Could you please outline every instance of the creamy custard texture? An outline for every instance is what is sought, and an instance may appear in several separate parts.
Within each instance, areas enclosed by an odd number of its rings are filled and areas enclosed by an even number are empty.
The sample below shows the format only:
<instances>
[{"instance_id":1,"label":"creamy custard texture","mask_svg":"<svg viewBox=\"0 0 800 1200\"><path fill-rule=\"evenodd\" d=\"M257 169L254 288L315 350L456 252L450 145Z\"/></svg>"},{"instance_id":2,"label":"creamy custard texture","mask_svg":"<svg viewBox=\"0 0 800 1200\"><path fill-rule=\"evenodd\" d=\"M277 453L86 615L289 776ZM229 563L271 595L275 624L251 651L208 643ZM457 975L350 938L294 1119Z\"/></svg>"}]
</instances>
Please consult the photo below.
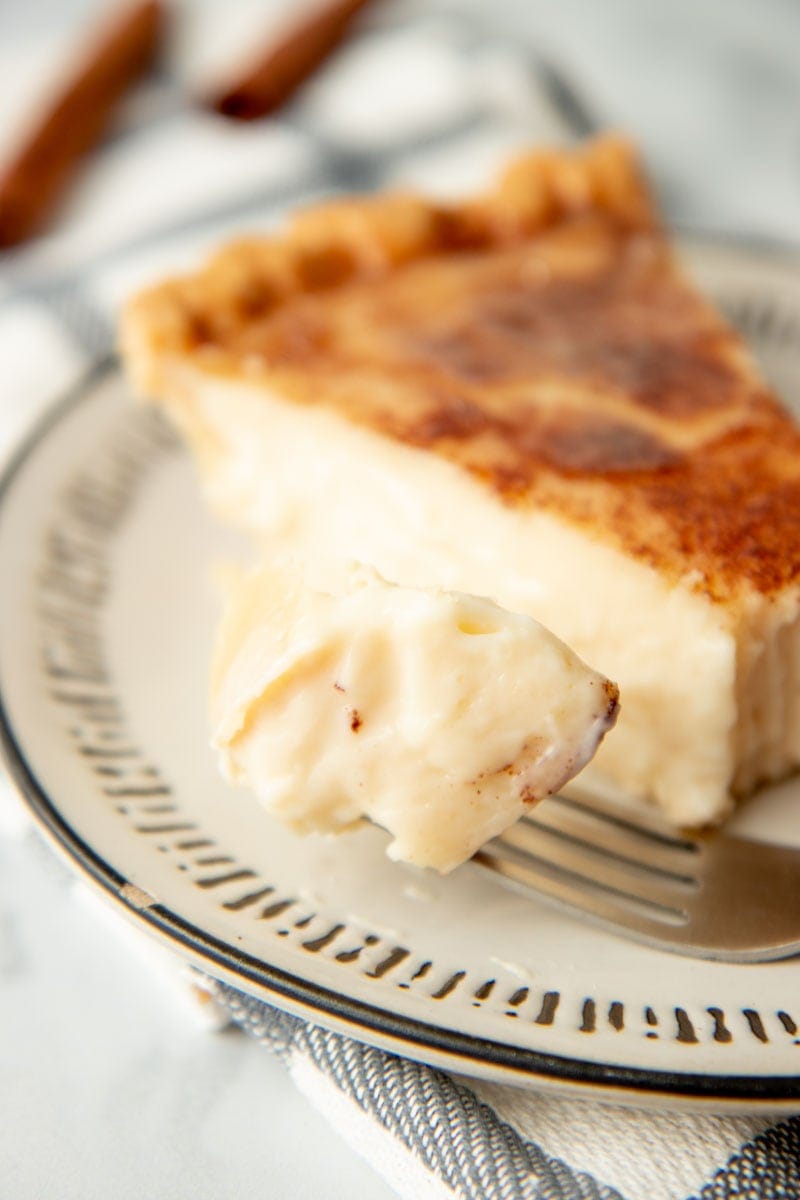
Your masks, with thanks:
<instances>
[{"instance_id":1,"label":"creamy custard texture","mask_svg":"<svg viewBox=\"0 0 800 1200\"><path fill-rule=\"evenodd\" d=\"M372 564L386 578L418 589L433 586L489 596L505 609L534 617L619 686L623 707L616 727L582 775L583 781L615 784L632 796L654 797L678 824L702 824L716 819L729 809L737 740L750 728L754 746L759 746L759 722L783 700L759 687L753 724L747 726L736 696L738 644L750 646L757 662L762 651L755 638L746 638L736 615L696 594L689 583L673 587L652 570L545 513L529 514L487 502L480 486L449 464L357 429L326 412L307 413L301 425L291 404L246 386L191 380L194 419L200 411L210 428L229 430L204 460L208 499L225 519L248 522L267 562L287 540L306 561L324 566L351 559Z\"/></svg>"},{"instance_id":2,"label":"creamy custard texture","mask_svg":"<svg viewBox=\"0 0 800 1200\"><path fill-rule=\"evenodd\" d=\"M338 832L367 816L391 832L390 857L448 872L522 816L537 800L557 790L582 769L617 716L618 690L531 618L503 610L489 600L441 590L397 587L366 570L354 570L332 591L309 586L294 568L273 563L250 574L235 587L221 628L212 681L213 739L225 774L234 782L247 784L270 812L300 832Z\"/></svg>"}]
</instances>

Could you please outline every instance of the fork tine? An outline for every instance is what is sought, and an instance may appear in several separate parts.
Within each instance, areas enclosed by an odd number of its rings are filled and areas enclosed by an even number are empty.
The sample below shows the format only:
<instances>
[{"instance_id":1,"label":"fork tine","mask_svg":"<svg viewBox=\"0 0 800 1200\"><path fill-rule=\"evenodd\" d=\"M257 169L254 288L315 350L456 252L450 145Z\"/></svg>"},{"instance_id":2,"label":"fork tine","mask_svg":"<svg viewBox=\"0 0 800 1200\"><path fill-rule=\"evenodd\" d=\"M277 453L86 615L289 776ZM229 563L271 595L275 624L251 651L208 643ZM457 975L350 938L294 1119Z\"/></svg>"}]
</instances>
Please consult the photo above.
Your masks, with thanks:
<instances>
[{"instance_id":1,"label":"fork tine","mask_svg":"<svg viewBox=\"0 0 800 1200\"><path fill-rule=\"evenodd\" d=\"M489 869L528 894L534 893L581 917L616 932L626 930L638 938L660 946L682 946L683 915L672 909L666 909L621 897L610 891L593 887L591 881L584 878L573 878L561 872L549 870L547 864L530 857L518 858L509 853L495 841L488 844L476 855L474 861Z\"/></svg>"},{"instance_id":2,"label":"fork tine","mask_svg":"<svg viewBox=\"0 0 800 1200\"><path fill-rule=\"evenodd\" d=\"M473 860L527 893L531 892L600 926L630 935L657 948L702 958L734 962L769 961L800 953L800 917L796 902L800 889L800 849L718 834L698 840L697 878L686 883L613 858L554 828L538 827L524 820L484 847Z\"/></svg>"},{"instance_id":3,"label":"fork tine","mask_svg":"<svg viewBox=\"0 0 800 1200\"><path fill-rule=\"evenodd\" d=\"M592 792L573 783L552 799L557 799L614 826L675 850L693 852L697 847L696 840L680 832L652 807L641 804L634 809L631 805Z\"/></svg>"},{"instance_id":4,"label":"fork tine","mask_svg":"<svg viewBox=\"0 0 800 1200\"><path fill-rule=\"evenodd\" d=\"M583 847L605 852L615 859L642 867L676 880L691 881L699 865L698 846L694 843L671 844L628 821L623 825L612 816L610 821L603 813L570 798L554 795L537 806L534 813L525 819L526 823L539 828L546 828L556 834L573 840Z\"/></svg>"},{"instance_id":5,"label":"fork tine","mask_svg":"<svg viewBox=\"0 0 800 1200\"><path fill-rule=\"evenodd\" d=\"M685 912L685 904L697 887L694 881L652 872L632 862L610 857L604 852L582 842L576 842L544 826L537 826L529 820L511 827L491 845L512 852L512 856L524 856L525 860L532 859L568 873L576 885L580 880L587 886L604 890L647 905L677 913Z\"/></svg>"}]
</instances>

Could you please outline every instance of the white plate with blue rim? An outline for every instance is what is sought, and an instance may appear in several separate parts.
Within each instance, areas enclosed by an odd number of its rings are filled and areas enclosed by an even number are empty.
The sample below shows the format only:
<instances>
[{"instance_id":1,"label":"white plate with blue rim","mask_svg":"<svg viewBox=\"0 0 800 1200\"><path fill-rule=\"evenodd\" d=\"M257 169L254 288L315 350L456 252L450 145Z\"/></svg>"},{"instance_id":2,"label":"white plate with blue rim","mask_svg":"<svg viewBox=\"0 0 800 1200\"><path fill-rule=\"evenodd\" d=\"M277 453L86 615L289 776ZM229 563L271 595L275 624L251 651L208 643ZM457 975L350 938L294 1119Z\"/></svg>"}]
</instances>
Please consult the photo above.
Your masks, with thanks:
<instances>
[{"instance_id":1,"label":"white plate with blue rim","mask_svg":"<svg viewBox=\"0 0 800 1200\"><path fill-rule=\"evenodd\" d=\"M117 365L108 361L51 411L6 470L0 502L0 725L8 766L35 817L76 868L134 921L211 975L296 1013L380 1046L466 1074L640 1104L755 1110L800 1109L800 959L748 966L683 959L614 936L510 889L472 863L443 878L386 860L384 833L370 826L337 839L297 838L265 816L253 799L221 782L206 740L206 666L217 612L208 567L230 541L203 509L191 463L155 412L134 405ZM697 277L749 337L767 372L789 401L800 402L800 257L777 249L694 237L684 245ZM734 819L739 831L800 845L800 783L792 781L756 796Z\"/></svg>"}]
</instances>

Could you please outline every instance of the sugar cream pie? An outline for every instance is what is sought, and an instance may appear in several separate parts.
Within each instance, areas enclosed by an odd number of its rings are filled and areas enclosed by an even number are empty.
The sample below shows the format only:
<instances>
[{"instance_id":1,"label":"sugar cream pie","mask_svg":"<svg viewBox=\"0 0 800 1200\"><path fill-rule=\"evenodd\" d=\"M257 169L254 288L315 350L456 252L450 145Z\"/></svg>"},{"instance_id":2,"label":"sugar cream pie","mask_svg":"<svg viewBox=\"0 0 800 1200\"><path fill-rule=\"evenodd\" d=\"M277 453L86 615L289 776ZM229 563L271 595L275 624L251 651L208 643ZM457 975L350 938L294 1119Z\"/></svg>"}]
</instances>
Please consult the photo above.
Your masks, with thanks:
<instances>
[{"instance_id":1,"label":"sugar cream pie","mask_svg":"<svg viewBox=\"0 0 800 1200\"><path fill-rule=\"evenodd\" d=\"M263 538L265 555L287 544L308 563L360 561L398 585L488 596L503 609L539 620L621 689L620 720L582 777L655 802L678 824L699 825L722 818L738 796L795 768L800 760L800 432L768 388L739 337L691 284L673 256L632 153L624 142L608 137L573 151L534 153L518 159L486 194L449 206L404 193L338 202L299 213L281 234L236 242L223 249L197 274L167 282L133 299L122 321L122 351L139 392L162 403L193 446L210 501L221 514Z\"/></svg>"}]
</instances>

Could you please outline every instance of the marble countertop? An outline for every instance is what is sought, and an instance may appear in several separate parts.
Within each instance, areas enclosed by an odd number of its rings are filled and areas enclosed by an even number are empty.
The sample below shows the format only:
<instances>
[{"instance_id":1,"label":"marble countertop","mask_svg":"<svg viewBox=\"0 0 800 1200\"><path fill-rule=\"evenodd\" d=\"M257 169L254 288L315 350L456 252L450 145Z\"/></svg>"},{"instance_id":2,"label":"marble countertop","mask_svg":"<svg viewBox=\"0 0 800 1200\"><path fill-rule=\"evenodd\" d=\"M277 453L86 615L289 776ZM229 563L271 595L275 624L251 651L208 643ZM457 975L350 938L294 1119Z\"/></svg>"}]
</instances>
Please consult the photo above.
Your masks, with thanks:
<instances>
[{"instance_id":1,"label":"marble countertop","mask_svg":"<svg viewBox=\"0 0 800 1200\"><path fill-rule=\"evenodd\" d=\"M667 5L654 0L558 0L495 0L489 17L479 0L448 0L449 10L468 9L550 56L586 100L600 124L624 130L638 141L657 184L661 203L672 220L695 226L800 240L800 9L792 0L702 0L673 0Z\"/></svg>"},{"instance_id":2,"label":"marble countertop","mask_svg":"<svg viewBox=\"0 0 800 1200\"><path fill-rule=\"evenodd\" d=\"M7 788L0 790L0 1104L0 1195L11 1200L168 1200L239 1200L243 1197L290 1197L294 1200L387 1200L392 1193L334 1132L296 1088L281 1063L235 1028L210 1032L177 961L159 961L165 953L126 923L61 861L22 815L20 803Z\"/></svg>"}]
</instances>

